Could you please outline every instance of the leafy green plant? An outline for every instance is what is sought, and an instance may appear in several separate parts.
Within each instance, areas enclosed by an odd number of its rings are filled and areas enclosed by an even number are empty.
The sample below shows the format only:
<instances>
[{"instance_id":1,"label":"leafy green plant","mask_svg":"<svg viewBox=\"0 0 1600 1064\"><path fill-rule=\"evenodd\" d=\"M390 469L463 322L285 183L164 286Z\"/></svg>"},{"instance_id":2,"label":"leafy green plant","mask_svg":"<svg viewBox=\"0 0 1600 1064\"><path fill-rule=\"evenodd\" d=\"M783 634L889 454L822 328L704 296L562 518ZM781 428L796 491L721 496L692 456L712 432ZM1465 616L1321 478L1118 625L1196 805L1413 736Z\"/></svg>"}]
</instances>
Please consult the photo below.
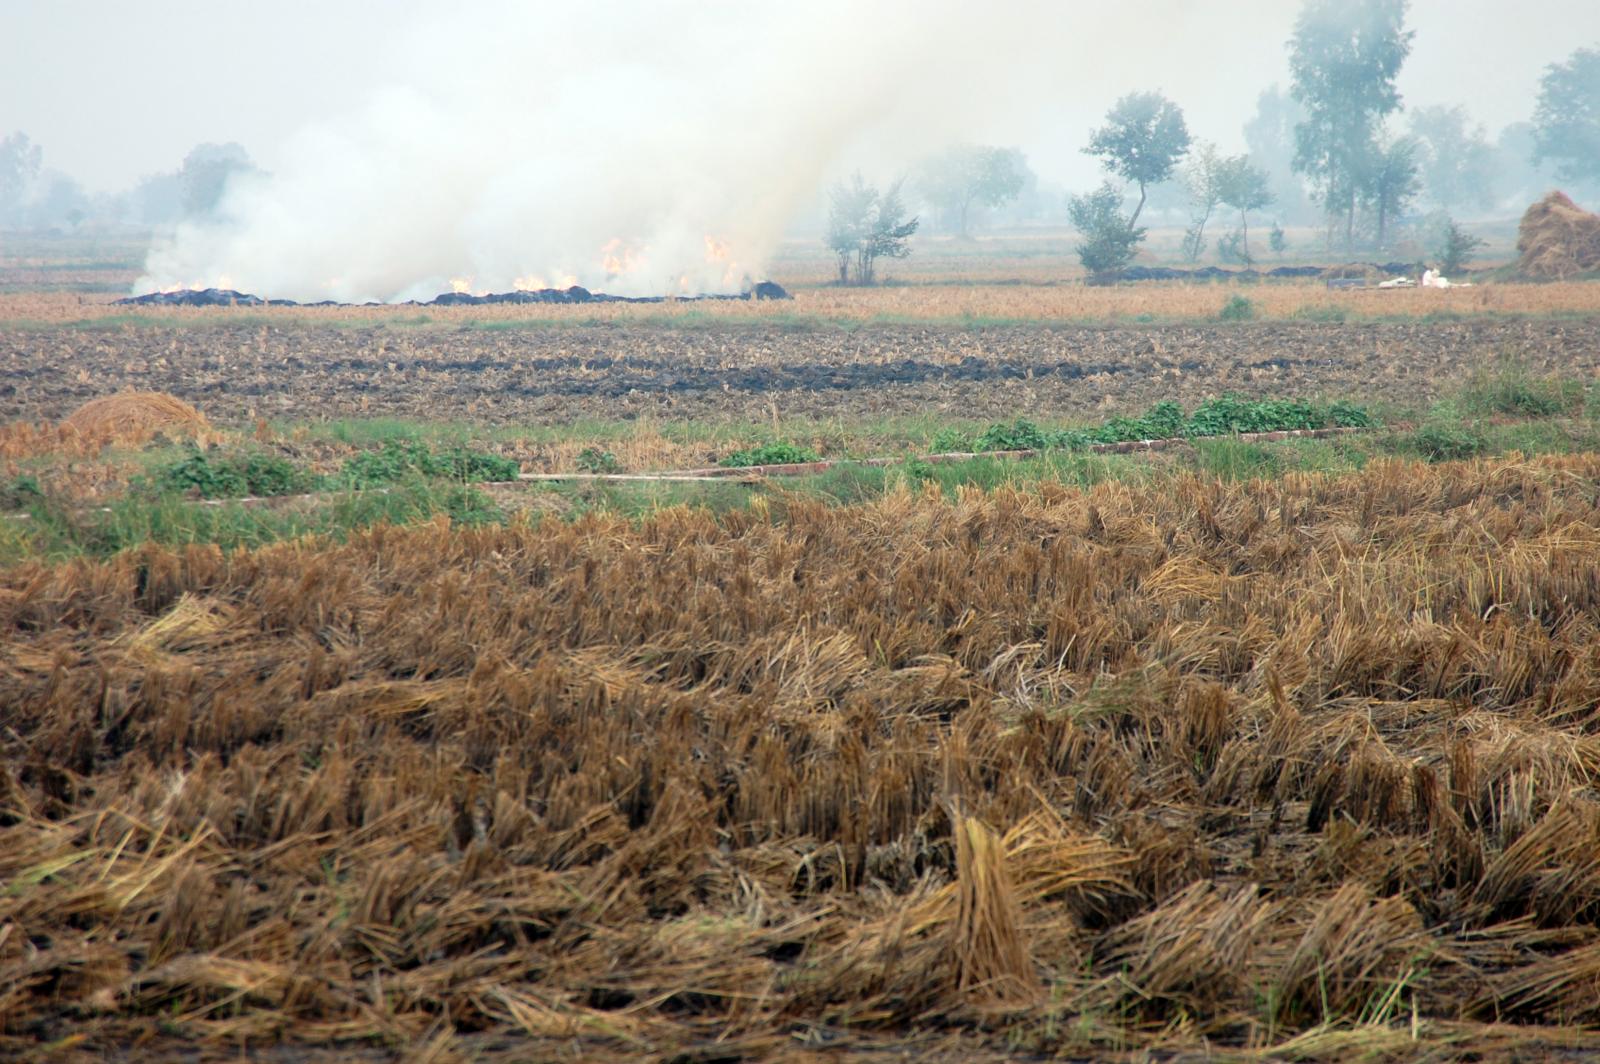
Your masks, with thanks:
<instances>
[{"instance_id":1,"label":"leafy green plant","mask_svg":"<svg viewBox=\"0 0 1600 1064\"><path fill-rule=\"evenodd\" d=\"M1487 448L1487 439L1476 427L1444 421L1438 421L1424 425L1400 440L1403 449L1415 452L1429 462L1463 460L1484 453Z\"/></svg>"},{"instance_id":2,"label":"leafy green plant","mask_svg":"<svg viewBox=\"0 0 1600 1064\"><path fill-rule=\"evenodd\" d=\"M30 475L22 475L0 484L0 509L9 510L19 510L35 504L43 498L43 490L37 478Z\"/></svg>"},{"instance_id":3,"label":"leafy green plant","mask_svg":"<svg viewBox=\"0 0 1600 1064\"><path fill-rule=\"evenodd\" d=\"M1020 418L1009 424L997 423L992 425L974 440L973 446L976 451L1008 451L1045 449L1055 445L1053 436L1029 420Z\"/></svg>"},{"instance_id":4,"label":"leafy green plant","mask_svg":"<svg viewBox=\"0 0 1600 1064\"><path fill-rule=\"evenodd\" d=\"M377 487L393 483L409 475L444 478L465 482L504 481L517 479L519 467L515 460L455 446L438 452L415 440L389 440L380 451L364 452L346 460L339 477L353 488Z\"/></svg>"},{"instance_id":5,"label":"leafy green plant","mask_svg":"<svg viewBox=\"0 0 1600 1064\"><path fill-rule=\"evenodd\" d=\"M737 450L724 457L719 464L724 467L744 467L817 462L822 457L810 449L787 443L778 442Z\"/></svg>"},{"instance_id":6,"label":"leafy green plant","mask_svg":"<svg viewBox=\"0 0 1600 1064\"><path fill-rule=\"evenodd\" d=\"M971 433L952 427L946 427L939 430L933 437L930 443L931 450L935 453L968 452L974 450L974 439Z\"/></svg>"},{"instance_id":7,"label":"leafy green plant","mask_svg":"<svg viewBox=\"0 0 1600 1064\"><path fill-rule=\"evenodd\" d=\"M206 499L238 498L248 496L276 496L314 491L321 485L321 478L281 456L254 450L230 453L201 449L190 444L183 457L157 467L152 473L152 480L157 489L195 494Z\"/></svg>"},{"instance_id":8,"label":"leafy green plant","mask_svg":"<svg viewBox=\"0 0 1600 1064\"><path fill-rule=\"evenodd\" d=\"M1218 315L1218 320L1228 322L1246 321L1253 320L1258 317L1258 310L1255 303L1246 297L1235 294L1223 306Z\"/></svg>"},{"instance_id":9,"label":"leafy green plant","mask_svg":"<svg viewBox=\"0 0 1600 1064\"><path fill-rule=\"evenodd\" d=\"M579 469L585 472L600 474L613 474L621 471L621 463L613 452L593 446L585 447L577 456L576 463Z\"/></svg>"}]
</instances>

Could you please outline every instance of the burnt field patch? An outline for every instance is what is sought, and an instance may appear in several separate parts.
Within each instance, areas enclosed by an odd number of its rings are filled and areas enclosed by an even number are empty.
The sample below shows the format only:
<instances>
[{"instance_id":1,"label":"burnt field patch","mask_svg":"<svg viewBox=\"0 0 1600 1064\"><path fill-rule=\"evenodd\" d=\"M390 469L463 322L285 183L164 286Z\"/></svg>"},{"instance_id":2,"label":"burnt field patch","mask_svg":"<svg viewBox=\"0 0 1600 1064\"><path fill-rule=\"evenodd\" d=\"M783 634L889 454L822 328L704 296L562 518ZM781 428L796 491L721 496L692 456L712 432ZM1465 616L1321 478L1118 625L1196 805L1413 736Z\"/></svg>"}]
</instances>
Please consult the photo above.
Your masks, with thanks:
<instances>
[{"instance_id":1,"label":"burnt field patch","mask_svg":"<svg viewBox=\"0 0 1600 1064\"><path fill-rule=\"evenodd\" d=\"M763 416L774 402L787 414L826 417L944 411L977 418L1143 406L1162 398L1190 403L1227 390L1250 395L1301 393L1425 401L1495 356L1513 353L1536 371L1587 375L1600 366L1600 319L1499 319L1436 323L1185 325L1106 327L871 325L857 328L754 325L714 329L600 326L512 329L280 327L255 323L201 328L0 331L0 409L10 418L57 419L91 397L122 389L159 390L181 397L223 421L262 417L316 418L373 415L550 423L589 418Z\"/></svg>"}]
</instances>

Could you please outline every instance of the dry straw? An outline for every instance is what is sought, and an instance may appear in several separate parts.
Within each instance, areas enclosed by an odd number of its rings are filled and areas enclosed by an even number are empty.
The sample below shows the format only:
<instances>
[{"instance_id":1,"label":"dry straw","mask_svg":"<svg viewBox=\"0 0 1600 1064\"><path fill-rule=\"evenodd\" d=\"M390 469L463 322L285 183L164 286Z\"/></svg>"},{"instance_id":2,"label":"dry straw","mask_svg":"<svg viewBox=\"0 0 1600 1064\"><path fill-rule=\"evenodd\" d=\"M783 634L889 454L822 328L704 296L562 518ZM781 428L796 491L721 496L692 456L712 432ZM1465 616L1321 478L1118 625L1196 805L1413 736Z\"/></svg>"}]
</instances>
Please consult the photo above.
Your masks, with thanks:
<instances>
[{"instance_id":1,"label":"dry straw","mask_svg":"<svg viewBox=\"0 0 1600 1064\"><path fill-rule=\"evenodd\" d=\"M339 1045L422 1046L434 1058L747 1058L839 1050L918 1053L937 1059L1225 1052L1263 1058L1545 1056L1593 1041L1600 896L1599 703L1600 457L1576 455L1437 466L1378 462L1353 475L1235 483L1183 476L1152 486L909 493L844 508L777 493L761 508L718 516L693 508L477 529L377 527L336 543L307 540L225 557L213 548L144 549L101 562L35 563L0 572L0 1053L21 1054L70 1036L82 1054L224 1054L280 1042L288 1055Z\"/></svg>"}]
</instances>

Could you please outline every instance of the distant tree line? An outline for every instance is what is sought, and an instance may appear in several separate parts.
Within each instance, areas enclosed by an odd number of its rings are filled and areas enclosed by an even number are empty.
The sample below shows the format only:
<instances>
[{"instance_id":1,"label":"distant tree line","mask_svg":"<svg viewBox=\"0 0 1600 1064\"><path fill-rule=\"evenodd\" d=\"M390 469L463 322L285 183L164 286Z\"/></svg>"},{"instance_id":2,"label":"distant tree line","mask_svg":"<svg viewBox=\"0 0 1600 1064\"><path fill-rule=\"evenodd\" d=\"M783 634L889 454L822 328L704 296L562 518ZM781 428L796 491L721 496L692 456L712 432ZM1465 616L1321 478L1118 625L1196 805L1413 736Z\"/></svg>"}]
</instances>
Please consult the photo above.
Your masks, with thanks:
<instances>
[{"instance_id":1,"label":"distant tree line","mask_svg":"<svg viewBox=\"0 0 1600 1064\"><path fill-rule=\"evenodd\" d=\"M239 144L201 144L189 151L176 171L147 176L126 192L110 195L91 195L74 178L46 166L44 149L21 131L0 138L0 229L75 229L90 219L136 225L161 225L181 221L214 219L222 208L229 182L239 175L260 173L246 151Z\"/></svg>"}]
</instances>

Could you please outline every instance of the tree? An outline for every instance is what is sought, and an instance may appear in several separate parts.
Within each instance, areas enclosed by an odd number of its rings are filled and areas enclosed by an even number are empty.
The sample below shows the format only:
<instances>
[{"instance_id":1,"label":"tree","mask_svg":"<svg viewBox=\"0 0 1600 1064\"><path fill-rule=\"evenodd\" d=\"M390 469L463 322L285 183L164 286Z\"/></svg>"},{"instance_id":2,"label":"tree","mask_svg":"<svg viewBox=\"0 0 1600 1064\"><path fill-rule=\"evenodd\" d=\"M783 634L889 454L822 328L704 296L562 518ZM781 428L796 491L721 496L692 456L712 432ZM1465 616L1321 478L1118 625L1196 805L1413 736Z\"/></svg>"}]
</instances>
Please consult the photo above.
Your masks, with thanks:
<instances>
[{"instance_id":1,"label":"tree","mask_svg":"<svg viewBox=\"0 0 1600 1064\"><path fill-rule=\"evenodd\" d=\"M1145 230L1134 226L1132 221L1123 217L1121 211L1122 191L1108 181L1093 193L1069 198L1068 211L1072 224L1086 238L1076 249L1082 263L1093 279L1102 279L1123 269L1132 261Z\"/></svg>"},{"instance_id":2,"label":"tree","mask_svg":"<svg viewBox=\"0 0 1600 1064\"><path fill-rule=\"evenodd\" d=\"M1223 161L1212 142L1198 142L1191 152L1182 172L1182 180L1189 197L1192 221L1183 238L1183 250L1186 258L1192 262L1198 260L1205 247L1204 230L1213 212L1223 202L1218 180L1220 167Z\"/></svg>"},{"instance_id":3,"label":"tree","mask_svg":"<svg viewBox=\"0 0 1600 1064\"><path fill-rule=\"evenodd\" d=\"M0 141L0 218L20 208L26 192L39 173L42 160L42 151L26 134L18 132L10 135Z\"/></svg>"},{"instance_id":4,"label":"tree","mask_svg":"<svg viewBox=\"0 0 1600 1064\"><path fill-rule=\"evenodd\" d=\"M1493 206L1494 150L1489 144L1483 126L1472 126L1464 107L1433 106L1413 110L1409 116L1410 130L1417 141L1421 180L1427 199L1449 211L1464 205L1486 208Z\"/></svg>"},{"instance_id":5,"label":"tree","mask_svg":"<svg viewBox=\"0 0 1600 1064\"><path fill-rule=\"evenodd\" d=\"M1141 197L1127 225L1134 226L1147 200L1147 186L1167 181L1190 146L1190 137L1181 108L1159 92L1129 94L1118 100L1107 114L1107 124L1092 132L1085 154L1100 158L1104 167L1113 174L1138 185Z\"/></svg>"},{"instance_id":6,"label":"tree","mask_svg":"<svg viewBox=\"0 0 1600 1064\"><path fill-rule=\"evenodd\" d=\"M948 218L955 217L958 235L968 238L971 208L975 205L998 207L1016 198L1025 186L1030 172L1025 158L1019 150L975 145L956 145L923 164L919 182L922 193Z\"/></svg>"},{"instance_id":7,"label":"tree","mask_svg":"<svg viewBox=\"0 0 1600 1064\"><path fill-rule=\"evenodd\" d=\"M1258 95L1255 113L1242 129L1252 163L1267 171L1275 200L1286 213L1301 220L1309 220L1312 205L1307 197L1304 184L1295 173L1296 136L1295 127L1306 118L1305 108L1280 87L1275 85Z\"/></svg>"},{"instance_id":8,"label":"tree","mask_svg":"<svg viewBox=\"0 0 1600 1064\"><path fill-rule=\"evenodd\" d=\"M54 227L66 222L74 228L88 215L89 199L80 184L68 175L52 170L42 173L39 183L39 191L29 204L26 213L30 226Z\"/></svg>"},{"instance_id":9,"label":"tree","mask_svg":"<svg viewBox=\"0 0 1600 1064\"><path fill-rule=\"evenodd\" d=\"M1459 274L1475 250L1485 245L1484 240L1465 231L1455 220L1444 216L1433 250L1440 263L1440 269L1446 276Z\"/></svg>"},{"instance_id":10,"label":"tree","mask_svg":"<svg viewBox=\"0 0 1600 1064\"><path fill-rule=\"evenodd\" d=\"M909 239L919 227L918 218L905 219L906 210L901 193L902 181L897 181L882 193L874 186L867 183L858 170L849 180L836 183L830 194L829 229L825 244L837 255L840 284L850 284L850 271L854 264L857 284L869 285L875 282L875 263L878 258L904 258L910 254Z\"/></svg>"},{"instance_id":11,"label":"tree","mask_svg":"<svg viewBox=\"0 0 1600 1064\"><path fill-rule=\"evenodd\" d=\"M1377 137L1383 118L1401 106L1395 79L1410 50L1414 32L1403 28L1410 0L1305 0L1291 37L1290 62L1293 79L1291 95L1306 108L1306 118L1296 125L1295 170L1311 179L1317 187L1319 200L1327 214L1344 216L1346 247L1353 246L1355 214L1364 176L1372 170Z\"/></svg>"},{"instance_id":12,"label":"tree","mask_svg":"<svg viewBox=\"0 0 1600 1064\"><path fill-rule=\"evenodd\" d=\"M1418 143L1413 137L1399 137L1377 147L1368 158L1368 165L1360 180L1360 194L1363 201L1374 213L1376 221L1376 247L1386 247L1387 222L1401 215L1420 189Z\"/></svg>"},{"instance_id":13,"label":"tree","mask_svg":"<svg viewBox=\"0 0 1600 1064\"><path fill-rule=\"evenodd\" d=\"M1272 203L1274 198L1270 188L1268 174L1252 164L1248 155L1238 155L1222 160L1217 167L1217 191L1220 202L1239 211L1241 223L1241 258L1246 266L1252 263L1248 245L1248 211L1260 209Z\"/></svg>"},{"instance_id":14,"label":"tree","mask_svg":"<svg viewBox=\"0 0 1600 1064\"><path fill-rule=\"evenodd\" d=\"M1550 64L1543 76L1534 115L1535 162L1555 161L1557 174L1562 180L1580 182L1600 182L1600 48L1576 49L1565 64Z\"/></svg>"},{"instance_id":15,"label":"tree","mask_svg":"<svg viewBox=\"0 0 1600 1064\"><path fill-rule=\"evenodd\" d=\"M218 209L229 180L236 174L257 172L244 148L236 143L221 144L203 143L191 150L185 158L179 172L183 198L183 211L187 216L203 218L213 216Z\"/></svg>"}]
</instances>

